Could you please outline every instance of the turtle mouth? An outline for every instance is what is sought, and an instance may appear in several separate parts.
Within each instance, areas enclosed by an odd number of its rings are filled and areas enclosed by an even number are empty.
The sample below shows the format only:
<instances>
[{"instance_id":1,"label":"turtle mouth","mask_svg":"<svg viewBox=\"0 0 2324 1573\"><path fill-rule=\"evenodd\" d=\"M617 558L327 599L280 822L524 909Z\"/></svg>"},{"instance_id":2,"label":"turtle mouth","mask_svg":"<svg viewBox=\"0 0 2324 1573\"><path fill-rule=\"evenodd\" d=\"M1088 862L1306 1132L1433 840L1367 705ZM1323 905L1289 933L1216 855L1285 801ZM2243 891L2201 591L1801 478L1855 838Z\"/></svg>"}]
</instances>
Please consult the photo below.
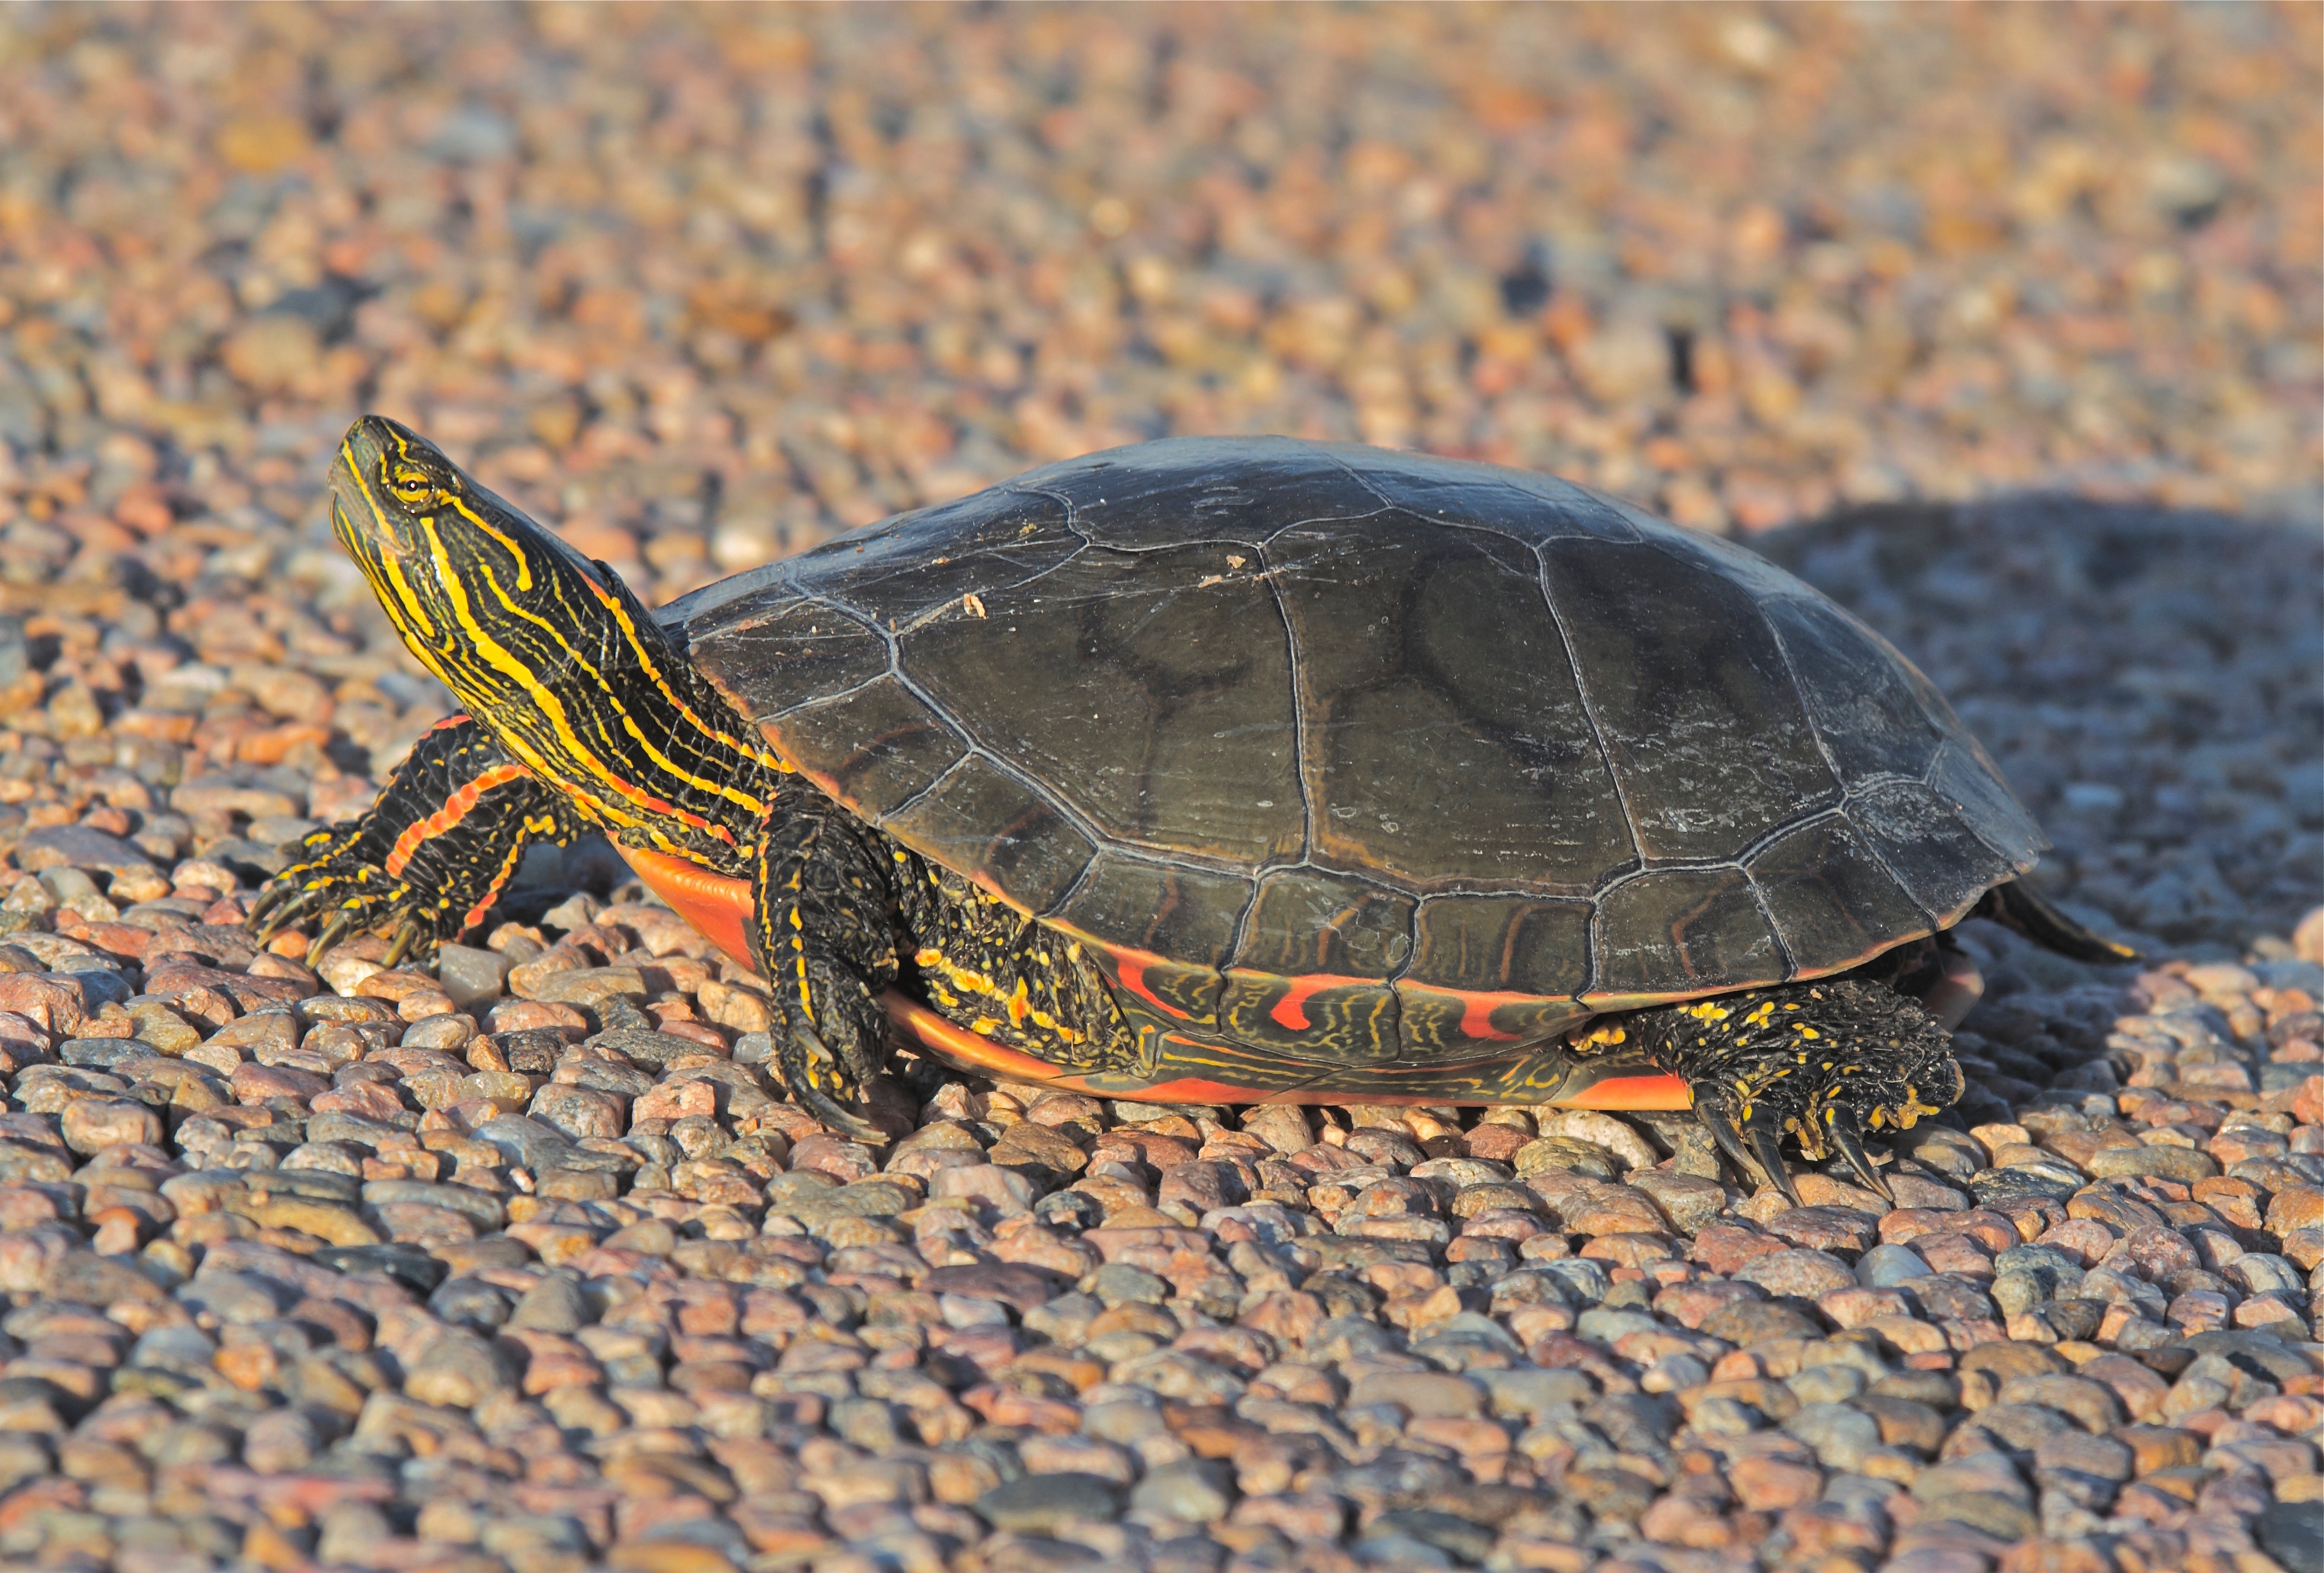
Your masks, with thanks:
<instances>
[{"instance_id":1,"label":"turtle mouth","mask_svg":"<svg viewBox=\"0 0 2324 1573\"><path fill-rule=\"evenodd\" d=\"M411 549L399 527L407 521L407 513L388 489L386 469L399 446L395 428L380 417L367 416L354 423L344 437L327 476L334 533L344 547L362 564L402 557Z\"/></svg>"}]
</instances>

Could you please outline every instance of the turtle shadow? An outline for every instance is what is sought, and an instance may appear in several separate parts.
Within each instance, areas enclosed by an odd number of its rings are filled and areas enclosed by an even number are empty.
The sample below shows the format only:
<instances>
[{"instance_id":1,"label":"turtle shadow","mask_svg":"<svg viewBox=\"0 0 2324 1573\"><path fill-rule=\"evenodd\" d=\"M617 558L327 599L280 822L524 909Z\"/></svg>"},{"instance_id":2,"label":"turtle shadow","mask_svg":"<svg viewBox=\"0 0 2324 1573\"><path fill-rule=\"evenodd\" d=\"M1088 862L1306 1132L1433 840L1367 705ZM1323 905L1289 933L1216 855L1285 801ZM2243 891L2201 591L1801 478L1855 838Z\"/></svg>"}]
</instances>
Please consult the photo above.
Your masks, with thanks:
<instances>
[{"instance_id":1,"label":"turtle shadow","mask_svg":"<svg viewBox=\"0 0 2324 1573\"><path fill-rule=\"evenodd\" d=\"M2324 897L2324 532L2309 525L2028 493L1964 504L1905 503L1854 508L1754 538L1749 544L1855 612L1921 666L1989 750L2055 843L2034 878L2080 916L2142 943L2205 959L2231 959L2262 936L2282 935Z\"/></svg>"}]
</instances>

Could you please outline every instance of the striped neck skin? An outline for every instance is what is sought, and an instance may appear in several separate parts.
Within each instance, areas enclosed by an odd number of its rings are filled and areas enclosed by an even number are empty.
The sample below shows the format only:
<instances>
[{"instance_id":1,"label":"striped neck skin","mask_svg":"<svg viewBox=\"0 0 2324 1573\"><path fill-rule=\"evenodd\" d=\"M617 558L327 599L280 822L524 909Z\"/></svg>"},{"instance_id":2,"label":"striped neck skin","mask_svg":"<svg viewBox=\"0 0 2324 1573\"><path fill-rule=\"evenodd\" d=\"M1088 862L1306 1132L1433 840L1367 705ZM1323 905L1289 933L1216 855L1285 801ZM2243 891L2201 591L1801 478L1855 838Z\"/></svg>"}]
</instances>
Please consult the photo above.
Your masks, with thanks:
<instances>
[{"instance_id":1,"label":"striped neck skin","mask_svg":"<svg viewBox=\"0 0 2324 1573\"><path fill-rule=\"evenodd\" d=\"M567 790L579 811L622 844L662 851L723 873L747 873L769 809L788 768L745 719L698 674L622 582L464 474L425 438L384 417L364 416L346 433L330 474L335 533L364 574L408 648L533 774Z\"/></svg>"}]
</instances>

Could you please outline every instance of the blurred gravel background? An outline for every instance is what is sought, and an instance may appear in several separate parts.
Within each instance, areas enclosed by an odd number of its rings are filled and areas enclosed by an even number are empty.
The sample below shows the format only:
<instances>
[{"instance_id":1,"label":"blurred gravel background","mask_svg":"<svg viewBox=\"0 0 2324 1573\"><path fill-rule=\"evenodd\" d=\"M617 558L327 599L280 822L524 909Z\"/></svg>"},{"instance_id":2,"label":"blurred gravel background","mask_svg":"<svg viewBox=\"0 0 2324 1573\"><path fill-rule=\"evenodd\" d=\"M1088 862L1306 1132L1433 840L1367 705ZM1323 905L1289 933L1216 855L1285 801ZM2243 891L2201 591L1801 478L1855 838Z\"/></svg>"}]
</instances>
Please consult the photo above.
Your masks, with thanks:
<instances>
[{"instance_id":1,"label":"blurred gravel background","mask_svg":"<svg viewBox=\"0 0 2324 1573\"><path fill-rule=\"evenodd\" d=\"M2324 834L2324 11L2204 7L10 7L0 10L0 1559L46 1567L1034 1573L1092 1563L1204 1573L1421 1567L1719 1573L1749 1560L1826 1573L2313 1573L2324 1538L2323 1303ZM235 928L286 841L359 810L447 698L405 656L326 529L318 478L339 432L363 409L402 418L657 602L853 526L1088 449L1171 434L1268 431L1397 445L1553 470L1757 544L1879 626L1950 695L2059 843L2035 877L2083 915L2152 952L2149 970L2089 971L1969 924L1992 990L1958 1042L1972 1094L1898 1155L1899 1205L1810 1173L1803 1209L1718 1176L1688 1130L1546 1111L1159 1109L927 1080L918 1133L877 1154L836 1139L779 1099L757 987L586 856L433 975L352 944L316 973Z\"/></svg>"},{"instance_id":2,"label":"blurred gravel background","mask_svg":"<svg viewBox=\"0 0 2324 1573\"><path fill-rule=\"evenodd\" d=\"M900 507L946 499L1033 463L1168 433L1269 431L1406 445L1554 470L1643 500L1692 525L1755 529L1847 502L2052 487L2310 518L2317 505L2324 123L2314 7L1669 7L1646 29L1620 8L832 9L13 7L0 22L1 430L16 451L15 511L116 508L126 486L150 478L180 507L309 519L318 459L356 407L408 419L667 593Z\"/></svg>"}]
</instances>

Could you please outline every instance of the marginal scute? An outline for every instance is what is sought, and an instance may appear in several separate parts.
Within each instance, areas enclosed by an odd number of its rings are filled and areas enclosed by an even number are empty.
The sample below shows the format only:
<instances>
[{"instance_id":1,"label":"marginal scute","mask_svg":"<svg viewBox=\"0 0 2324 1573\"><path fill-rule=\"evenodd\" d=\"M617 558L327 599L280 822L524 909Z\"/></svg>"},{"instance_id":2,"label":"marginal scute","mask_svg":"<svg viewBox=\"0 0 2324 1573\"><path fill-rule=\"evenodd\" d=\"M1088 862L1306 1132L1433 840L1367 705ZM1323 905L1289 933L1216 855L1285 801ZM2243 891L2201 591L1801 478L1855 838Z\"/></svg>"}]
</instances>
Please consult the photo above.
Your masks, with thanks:
<instances>
[{"instance_id":1,"label":"marginal scute","mask_svg":"<svg viewBox=\"0 0 2324 1573\"><path fill-rule=\"evenodd\" d=\"M1749 878L1738 868L1651 870L1612 887L1600 901L1596 929L1597 970L1590 998L1711 993L1785 975L1784 954L1755 897Z\"/></svg>"},{"instance_id":2,"label":"marginal scute","mask_svg":"<svg viewBox=\"0 0 2324 1573\"><path fill-rule=\"evenodd\" d=\"M1851 798L1847 814L1917 903L1940 922L1950 921L1987 888L2010 877L2015 869L1963 823L1947 800L1920 783L1888 782L1876 785Z\"/></svg>"},{"instance_id":3,"label":"marginal scute","mask_svg":"<svg viewBox=\"0 0 2324 1573\"><path fill-rule=\"evenodd\" d=\"M1314 1060L1323 1068L1356 1061L1377 1063L1393 1062L1403 1056L1399 997L1391 985L1338 978L1286 977L1272 971L1228 969L1220 1009L1221 1026L1229 1035L1244 1044L1272 1046L1289 1056Z\"/></svg>"},{"instance_id":4,"label":"marginal scute","mask_svg":"<svg viewBox=\"0 0 2324 1573\"><path fill-rule=\"evenodd\" d=\"M1116 991L1116 1002L1132 1024L1164 1030L1214 1027L1219 1019L1225 978L1214 968L1093 945L1093 958Z\"/></svg>"},{"instance_id":5,"label":"marginal scute","mask_svg":"<svg viewBox=\"0 0 2324 1573\"><path fill-rule=\"evenodd\" d=\"M1395 984L1400 1005L1399 1029L1406 1057L1416 1062L1478 1055L1481 1053L1515 1053L1526 1045L1544 1044L1591 1015L1591 1008L1569 998L1505 998L1434 989L1406 978Z\"/></svg>"},{"instance_id":6,"label":"marginal scute","mask_svg":"<svg viewBox=\"0 0 2324 1573\"><path fill-rule=\"evenodd\" d=\"M1928 782L1933 790L1954 805L1967 827L2016 871L2030 869L2049 843L2029 812L2000 783L1995 768L1971 739L1949 741L1940 752Z\"/></svg>"},{"instance_id":7,"label":"marginal scute","mask_svg":"<svg viewBox=\"0 0 2324 1573\"><path fill-rule=\"evenodd\" d=\"M1800 975L1815 976L1858 963L1892 944L1894 936L1926 925L1921 908L1898 885L1859 833L1842 816L1827 815L1778 837L1752 859L1748 869Z\"/></svg>"},{"instance_id":8,"label":"marginal scute","mask_svg":"<svg viewBox=\"0 0 2324 1573\"><path fill-rule=\"evenodd\" d=\"M889 821L891 833L947 867L967 871L1031 913L1047 909L1073 885L1094 852L1093 842L1019 776L1004 770L982 755L971 755Z\"/></svg>"},{"instance_id":9,"label":"marginal scute","mask_svg":"<svg viewBox=\"0 0 2324 1573\"><path fill-rule=\"evenodd\" d=\"M1272 871L1260 878L1257 899L1245 923L1236 961L1240 967L1286 976L1314 974L1387 979L1402 968L1411 955L1412 898L1364 879L1304 868Z\"/></svg>"},{"instance_id":10,"label":"marginal scute","mask_svg":"<svg viewBox=\"0 0 2324 1573\"><path fill-rule=\"evenodd\" d=\"M1043 915L1062 924L1107 936L1114 943L1143 952L1212 967L1222 965L1231 957L1240 918L1252 898L1250 877L1167 864L1109 850L1099 851L1084 877L1063 900Z\"/></svg>"},{"instance_id":11,"label":"marginal scute","mask_svg":"<svg viewBox=\"0 0 2324 1573\"><path fill-rule=\"evenodd\" d=\"M1419 906L1415 922L1416 951L1404 976L1416 985L1445 989L1547 997L1577 997L1589 985L1591 905L1585 901L1547 898L1524 894L1463 894L1429 898Z\"/></svg>"}]
</instances>

